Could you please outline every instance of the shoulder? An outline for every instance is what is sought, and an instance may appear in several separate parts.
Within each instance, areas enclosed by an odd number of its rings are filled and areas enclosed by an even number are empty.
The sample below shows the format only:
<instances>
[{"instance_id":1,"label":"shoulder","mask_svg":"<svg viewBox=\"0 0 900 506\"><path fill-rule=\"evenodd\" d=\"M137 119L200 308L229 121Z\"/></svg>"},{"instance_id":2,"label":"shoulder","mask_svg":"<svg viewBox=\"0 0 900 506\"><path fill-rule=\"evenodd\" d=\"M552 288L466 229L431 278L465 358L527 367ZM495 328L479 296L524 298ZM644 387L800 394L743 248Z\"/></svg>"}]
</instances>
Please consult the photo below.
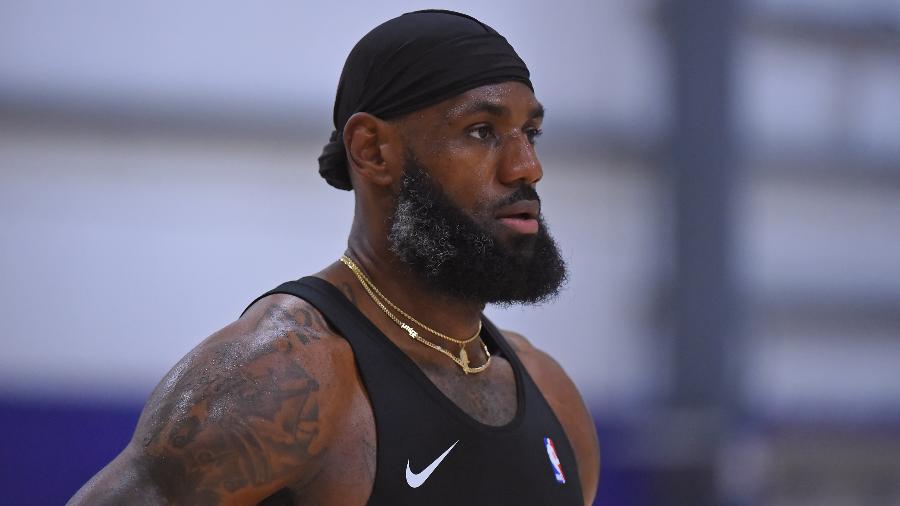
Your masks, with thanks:
<instances>
[{"instance_id":1,"label":"shoulder","mask_svg":"<svg viewBox=\"0 0 900 506\"><path fill-rule=\"evenodd\" d=\"M594 422L582 398L575 385L556 360L546 353L536 347L522 335L508 330L501 331L550 405L563 427L575 453L586 503L592 504L598 483L600 470L599 446Z\"/></svg>"},{"instance_id":2,"label":"shoulder","mask_svg":"<svg viewBox=\"0 0 900 506\"><path fill-rule=\"evenodd\" d=\"M153 392L138 423L130 449L141 454L149 471L165 495L190 503L220 503L234 500L254 502L317 471L323 452L335 437L328 421L340 418L346 407L347 376L353 377L353 361L348 344L334 333L317 310L301 299L275 294L258 301L240 319L205 339L168 373Z\"/></svg>"},{"instance_id":3,"label":"shoulder","mask_svg":"<svg viewBox=\"0 0 900 506\"><path fill-rule=\"evenodd\" d=\"M581 398L575 385L557 361L548 354L535 346L521 334L507 330L501 330L504 336L537 384L548 401L576 397L580 402Z\"/></svg>"}]
</instances>

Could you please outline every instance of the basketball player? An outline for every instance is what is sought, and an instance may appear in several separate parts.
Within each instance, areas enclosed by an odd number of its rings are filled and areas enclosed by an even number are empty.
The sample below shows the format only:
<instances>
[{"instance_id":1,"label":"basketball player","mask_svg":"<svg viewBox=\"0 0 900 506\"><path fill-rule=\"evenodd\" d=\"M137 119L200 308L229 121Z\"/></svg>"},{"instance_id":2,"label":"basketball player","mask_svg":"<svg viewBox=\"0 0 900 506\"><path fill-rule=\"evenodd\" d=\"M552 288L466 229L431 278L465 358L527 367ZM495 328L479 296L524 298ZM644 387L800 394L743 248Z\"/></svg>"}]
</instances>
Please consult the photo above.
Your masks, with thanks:
<instances>
[{"instance_id":1,"label":"basketball player","mask_svg":"<svg viewBox=\"0 0 900 506\"><path fill-rule=\"evenodd\" d=\"M543 173L534 148L544 111L535 97L526 66L502 36L474 18L446 11L421 11L397 17L375 28L356 45L344 66L334 108L335 130L320 159L320 173L333 187L355 191L355 214L345 254L315 275L284 284L255 300L238 320L204 340L169 372L150 397L129 445L75 495L70 504L208 504L565 506L591 504L598 484L599 452L593 422L572 382L556 362L518 334L499 330L481 314L485 304L536 303L555 296L567 273L542 217L536 186ZM567 339L564 331L549 338Z\"/></svg>"}]
</instances>

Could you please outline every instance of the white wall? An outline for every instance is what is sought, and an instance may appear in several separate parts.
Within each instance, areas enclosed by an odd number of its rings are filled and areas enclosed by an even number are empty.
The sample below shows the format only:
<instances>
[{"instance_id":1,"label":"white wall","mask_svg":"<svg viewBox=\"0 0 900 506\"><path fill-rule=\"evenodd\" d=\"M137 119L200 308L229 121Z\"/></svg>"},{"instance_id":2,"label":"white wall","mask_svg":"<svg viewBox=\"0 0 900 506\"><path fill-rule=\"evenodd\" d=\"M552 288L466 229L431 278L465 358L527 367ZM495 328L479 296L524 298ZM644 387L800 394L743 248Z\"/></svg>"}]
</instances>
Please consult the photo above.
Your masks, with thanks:
<instances>
[{"instance_id":1,"label":"white wall","mask_svg":"<svg viewBox=\"0 0 900 506\"><path fill-rule=\"evenodd\" d=\"M3 245L0 333L5 345L0 361L0 382L4 389L42 395L112 396L145 395L168 369L202 338L234 319L251 299L278 283L317 271L343 253L353 207L351 194L329 188L317 175L314 162L321 146L286 142L187 139L165 135L103 134L5 125L0 140L4 169L0 177L0 235ZM498 323L520 331L557 358L593 400L633 401L651 392L655 378L652 334L646 315L655 258L659 191L648 172L568 164L563 159L545 159L545 179L540 186L545 210L572 270L572 282L557 302L535 309L490 310Z\"/></svg>"}]
</instances>

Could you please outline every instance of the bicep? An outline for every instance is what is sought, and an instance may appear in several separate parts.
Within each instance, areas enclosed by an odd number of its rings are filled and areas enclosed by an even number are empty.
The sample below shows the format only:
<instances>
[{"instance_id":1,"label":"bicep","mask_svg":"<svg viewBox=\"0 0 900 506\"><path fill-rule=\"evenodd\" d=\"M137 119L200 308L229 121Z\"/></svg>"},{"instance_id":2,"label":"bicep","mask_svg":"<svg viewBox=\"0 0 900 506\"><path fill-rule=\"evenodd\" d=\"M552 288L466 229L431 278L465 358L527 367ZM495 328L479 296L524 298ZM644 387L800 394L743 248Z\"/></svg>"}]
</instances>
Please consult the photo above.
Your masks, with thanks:
<instances>
[{"instance_id":1,"label":"bicep","mask_svg":"<svg viewBox=\"0 0 900 506\"><path fill-rule=\"evenodd\" d=\"M158 497L166 504L231 504L256 503L286 486L302 483L316 472L323 459L324 450L333 436L328 420L339 415L343 405L337 399L334 373L329 368L330 348L316 345L324 331L311 317L299 322L293 313L280 306L257 307L256 319L244 318L209 337L176 365L159 384L147 403L128 448L84 487L96 498L109 491L149 490L147 498ZM117 486L124 473L133 473L132 482ZM319 399L327 396L331 400L320 407Z\"/></svg>"},{"instance_id":2,"label":"bicep","mask_svg":"<svg viewBox=\"0 0 900 506\"><path fill-rule=\"evenodd\" d=\"M315 465L314 428L308 423L316 406L308 400L303 407L287 401L280 411L270 415L250 414L243 409L227 410L219 416L198 415L198 408L190 411L195 414L183 419L170 419L153 428L154 435L148 434L147 428L140 426L128 448L93 477L70 501L71 505L166 504L255 504L282 488L302 479Z\"/></svg>"},{"instance_id":3,"label":"bicep","mask_svg":"<svg viewBox=\"0 0 900 506\"><path fill-rule=\"evenodd\" d=\"M194 378L183 381L170 395L152 401L139 425L132 444L139 445L149 478L157 485L165 496L184 504L254 503L299 479L314 467L322 444L319 435L318 405L319 383L296 361L286 357L259 357L252 362L216 371L214 367L204 367L185 374Z\"/></svg>"}]
</instances>

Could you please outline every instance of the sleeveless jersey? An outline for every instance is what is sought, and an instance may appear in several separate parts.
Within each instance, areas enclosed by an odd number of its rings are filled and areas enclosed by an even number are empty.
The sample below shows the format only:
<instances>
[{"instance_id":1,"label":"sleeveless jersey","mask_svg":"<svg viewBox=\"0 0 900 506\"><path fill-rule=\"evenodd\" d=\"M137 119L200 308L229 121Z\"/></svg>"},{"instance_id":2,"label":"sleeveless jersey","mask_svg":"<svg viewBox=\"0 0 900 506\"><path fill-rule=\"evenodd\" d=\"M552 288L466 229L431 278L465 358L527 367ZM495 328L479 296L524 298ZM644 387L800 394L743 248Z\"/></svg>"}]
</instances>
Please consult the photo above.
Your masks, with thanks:
<instances>
[{"instance_id":1,"label":"sleeveless jersey","mask_svg":"<svg viewBox=\"0 0 900 506\"><path fill-rule=\"evenodd\" d=\"M517 395L517 411L512 421L502 426L486 425L471 417L441 392L411 359L398 348L333 285L319 278L307 277L285 283L258 298L277 293L294 295L313 305L350 344L362 380L371 402L376 428L376 470L373 489L367 504L371 506L503 506L575 506L584 504L573 450L557 418L518 358L497 328L483 316L482 338L491 351L507 359L514 372Z\"/></svg>"}]
</instances>

